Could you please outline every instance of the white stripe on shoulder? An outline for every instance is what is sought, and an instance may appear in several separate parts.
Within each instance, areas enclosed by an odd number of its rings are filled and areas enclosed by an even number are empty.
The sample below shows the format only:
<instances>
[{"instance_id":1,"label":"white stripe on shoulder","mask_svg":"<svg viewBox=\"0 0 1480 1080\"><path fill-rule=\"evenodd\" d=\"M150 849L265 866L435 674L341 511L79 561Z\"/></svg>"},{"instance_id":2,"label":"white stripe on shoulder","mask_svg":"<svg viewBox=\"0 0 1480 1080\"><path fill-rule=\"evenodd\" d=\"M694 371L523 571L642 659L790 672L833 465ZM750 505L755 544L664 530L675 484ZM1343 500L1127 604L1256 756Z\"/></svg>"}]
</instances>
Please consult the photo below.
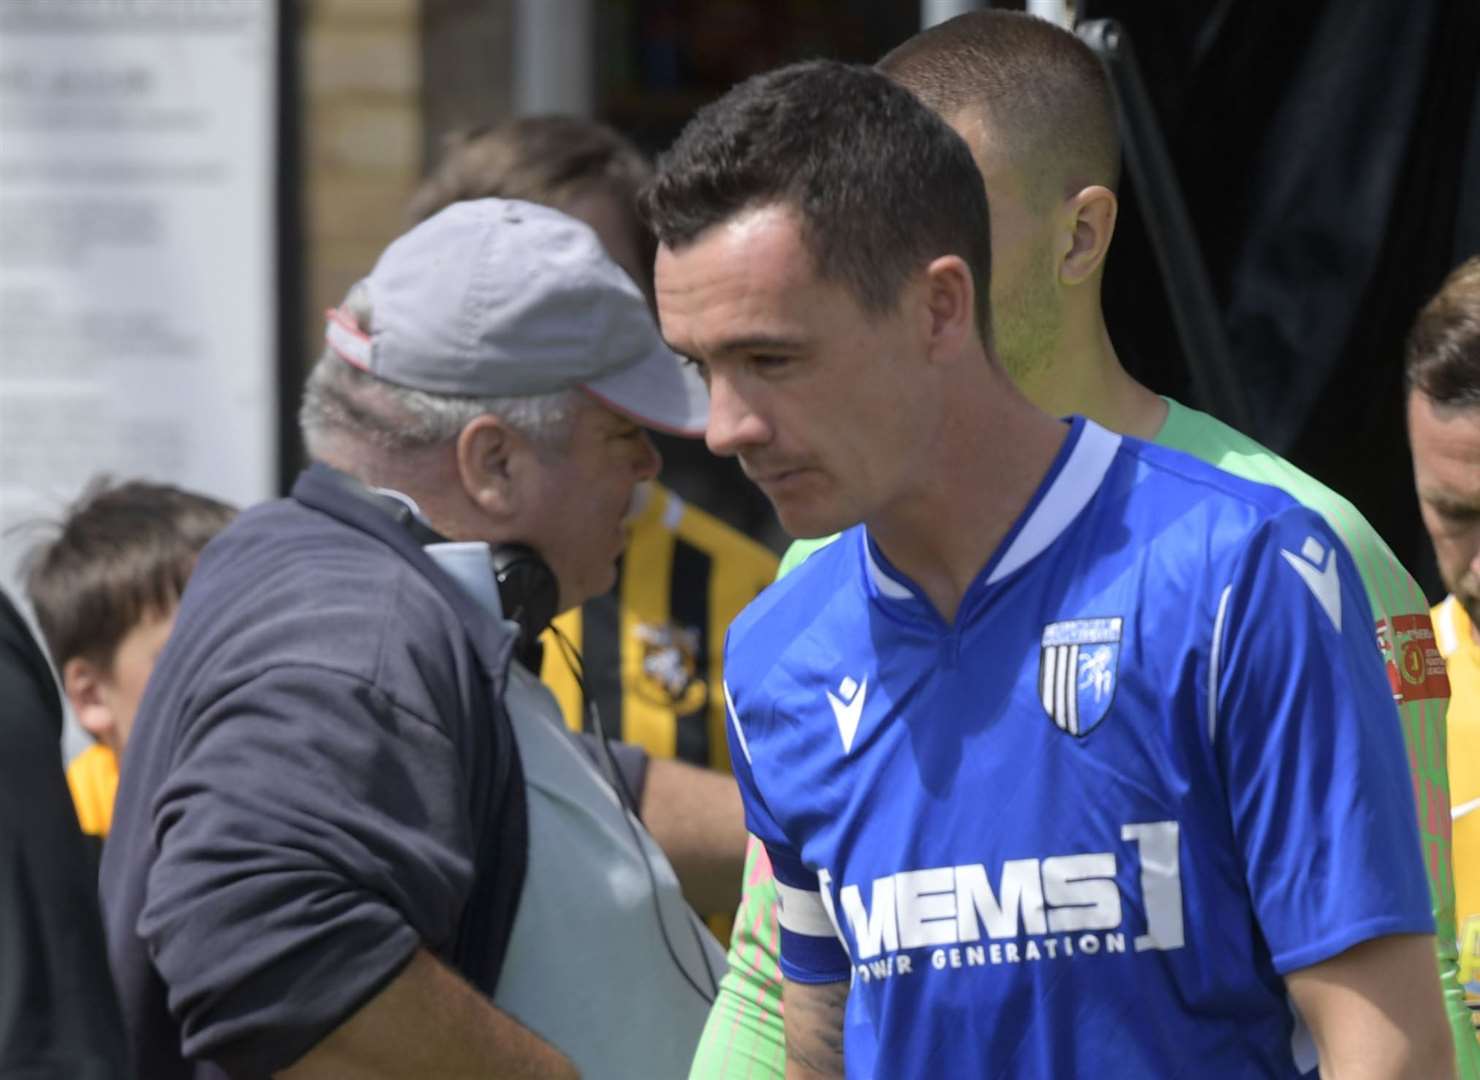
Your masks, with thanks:
<instances>
[{"instance_id":1,"label":"white stripe on shoulder","mask_svg":"<svg viewBox=\"0 0 1480 1080\"><path fill-rule=\"evenodd\" d=\"M989 578L988 585L1000 581L1033 559L1053 542L1092 498L1113 461L1123 438L1085 419L1076 443L1048 490L1044 494Z\"/></svg>"},{"instance_id":2,"label":"white stripe on shoulder","mask_svg":"<svg viewBox=\"0 0 1480 1080\"><path fill-rule=\"evenodd\" d=\"M1480 798L1472 799L1451 808L1452 820L1457 821L1480 808Z\"/></svg>"},{"instance_id":3,"label":"white stripe on shoulder","mask_svg":"<svg viewBox=\"0 0 1480 1080\"><path fill-rule=\"evenodd\" d=\"M1231 584L1222 591L1215 619L1209 657L1208 711L1209 723L1209 744L1215 742L1217 725L1218 689L1221 661L1222 640L1228 602L1231 594Z\"/></svg>"},{"instance_id":4,"label":"white stripe on shoulder","mask_svg":"<svg viewBox=\"0 0 1480 1080\"><path fill-rule=\"evenodd\" d=\"M1459 644L1459 634L1456 625L1455 613L1459 603L1451 593L1438 607L1438 616L1435 626L1436 634L1441 655L1447 660L1457 649Z\"/></svg>"},{"instance_id":5,"label":"white stripe on shoulder","mask_svg":"<svg viewBox=\"0 0 1480 1080\"><path fill-rule=\"evenodd\" d=\"M722 683L724 697L730 719L745 757L748 764L753 764L747 742L734 705L733 700L726 681Z\"/></svg>"},{"instance_id":6,"label":"white stripe on shoulder","mask_svg":"<svg viewBox=\"0 0 1480 1080\"><path fill-rule=\"evenodd\" d=\"M795 888L776 880L778 904L778 922L784 928L793 933L814 937L835 938L835 930L819 892Z\"/></svg>"},{"instance_id":7,"label":"white stripe on shoulder","mask_svg":"<svg viewBox=\"0 0 1480 1080\"><path fill-rule=\"evenodd\" d=\"M882 595L891 599L906 600L913 596L911 590L901 582L887 574L874 558L866 532L862 538L868 573L875 586Z\"/></svg>"}]
</instances>

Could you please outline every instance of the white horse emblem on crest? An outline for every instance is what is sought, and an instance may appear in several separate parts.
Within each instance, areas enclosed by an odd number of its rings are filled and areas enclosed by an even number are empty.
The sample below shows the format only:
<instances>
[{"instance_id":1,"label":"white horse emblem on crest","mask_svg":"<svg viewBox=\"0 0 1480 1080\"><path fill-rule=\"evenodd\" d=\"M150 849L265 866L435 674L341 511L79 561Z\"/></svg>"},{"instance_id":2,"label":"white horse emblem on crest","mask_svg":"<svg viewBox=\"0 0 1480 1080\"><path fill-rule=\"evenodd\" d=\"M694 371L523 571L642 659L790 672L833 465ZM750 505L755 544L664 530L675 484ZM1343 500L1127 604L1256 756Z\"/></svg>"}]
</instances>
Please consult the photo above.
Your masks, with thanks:
<instances>
[{"instance_id":1,"label":"white horse emblem on crest","mask_svg":"<svg viewBox=\"0 0 1480 1080\"><path fill-rule=\"evenodd\" d=\"M1070 620L1048 624L1044 629L1041 644L1038 690L1042 707L1059 729L1068 734L1082 737L1095 728L1106 715L1114 695L1123 620L1119 616Z\"/></svg>"}]
</instances>

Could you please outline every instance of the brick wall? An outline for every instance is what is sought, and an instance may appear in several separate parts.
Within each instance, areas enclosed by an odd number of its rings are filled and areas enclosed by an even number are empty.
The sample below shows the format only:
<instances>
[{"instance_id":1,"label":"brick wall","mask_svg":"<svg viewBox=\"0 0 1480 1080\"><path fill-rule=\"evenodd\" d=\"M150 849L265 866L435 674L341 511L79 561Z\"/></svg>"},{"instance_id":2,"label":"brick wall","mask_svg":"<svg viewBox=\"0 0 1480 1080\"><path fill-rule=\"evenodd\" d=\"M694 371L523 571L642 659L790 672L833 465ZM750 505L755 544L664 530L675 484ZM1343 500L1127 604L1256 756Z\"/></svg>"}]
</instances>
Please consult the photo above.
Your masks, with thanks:
<instances>
[{"instance_id":1,"label":"brick wall","mask_svg":"<svg viewBox=\"0 0 1480 1080\"><path fill-rule=\"evenodd\" d=\"M323 310L339 301L354 282L367 273L383 247L405 227L404 208L445 131L498 120L508 115L512 97L511 55L513 6L510 0L296 0L300 56L304 325L301 356L304 371L322 351ZM297 383L284 391L295 396Z\"/></svg>"},{"instance_id":2,"label":"brick wall","mask_svg":"<svg viewBox=\"0 0 1480 1080\"><path fill-rule=\"evenodd\" d=\"M403 228L405 203L420 177L422 166L422 0L301 0L300 13L302 212L304 251L305 324L302 356L305 369L321 351L324 309L338 302L350 286L368 272L381 249Z\"/></svg>"},{"instance_id":3,"label":"brick wall","mask_svg":"<svg viewBox=\"0 0 1480 1080\"><path fill-rule=\"evenodd\" d=\"M510 0L422 0L423 64L429 75L424 84L422 102L423 142L428 162L438 157L442 137L449 131L496 123L510 116L513 105L513 53L515 4Z\"/></svg>"}]
</instances>

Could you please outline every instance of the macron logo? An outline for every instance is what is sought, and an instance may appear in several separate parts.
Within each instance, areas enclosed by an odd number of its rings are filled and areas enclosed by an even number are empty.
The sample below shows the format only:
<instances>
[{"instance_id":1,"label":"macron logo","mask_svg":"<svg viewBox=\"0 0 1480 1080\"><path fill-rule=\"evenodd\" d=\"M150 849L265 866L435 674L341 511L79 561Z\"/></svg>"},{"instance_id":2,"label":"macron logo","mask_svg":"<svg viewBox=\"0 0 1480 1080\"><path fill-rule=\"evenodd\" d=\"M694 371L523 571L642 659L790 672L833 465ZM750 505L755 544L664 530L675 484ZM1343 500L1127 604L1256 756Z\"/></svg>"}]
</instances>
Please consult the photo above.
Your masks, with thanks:
<instances>
[{"instance_id":1,"label":"macron logo","mask_svg":"<svg viewBox=\"0 0 1480 1080\"><path fill-rule=\"evenodd\" d=\"M838 696L830 691L826 693L835 718L846 754L850 751L859 724L867 690L867 677L860 685L851 677L844 677L838 688Z\"/></svg>"},{"instance_id":2,"label":"macron logo","mask_svg":"<svg viewBox=\"0 0 1480 1080\"><path fill-rule=\"evenodd\" d=\"M1306 539L1298 556L1282 548L1280 554L1298 574L1309 588L1338 631L1341 631L1341 604L1340 585L1334 551L1328 551L1313 536Z\"/></svg>"}]
</instances>

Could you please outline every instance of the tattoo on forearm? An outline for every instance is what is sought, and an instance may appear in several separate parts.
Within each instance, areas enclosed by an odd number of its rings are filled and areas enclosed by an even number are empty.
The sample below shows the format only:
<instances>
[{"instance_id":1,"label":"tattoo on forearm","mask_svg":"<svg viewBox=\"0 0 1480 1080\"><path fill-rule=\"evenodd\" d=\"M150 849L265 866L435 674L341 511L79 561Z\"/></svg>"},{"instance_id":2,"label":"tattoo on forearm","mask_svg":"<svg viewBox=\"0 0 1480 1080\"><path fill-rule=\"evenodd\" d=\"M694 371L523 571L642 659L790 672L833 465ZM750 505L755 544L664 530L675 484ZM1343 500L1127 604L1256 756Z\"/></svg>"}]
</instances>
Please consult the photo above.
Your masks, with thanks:
<instances>
[{"instance_id":1,"label":"tattoo on forearm","mask_svg":"<svg viewBox=\"0 0 1480 1080\"><path fill-rule=\"evenodd\" d=\"M849 987L847 982L816 985L787 984L784 1003L786 1019L787 1057L789 1065L812 1074L827 1077L843 1075L844 1064L843 1043L844 1015Z\"/></svg>"}]
</instances>

